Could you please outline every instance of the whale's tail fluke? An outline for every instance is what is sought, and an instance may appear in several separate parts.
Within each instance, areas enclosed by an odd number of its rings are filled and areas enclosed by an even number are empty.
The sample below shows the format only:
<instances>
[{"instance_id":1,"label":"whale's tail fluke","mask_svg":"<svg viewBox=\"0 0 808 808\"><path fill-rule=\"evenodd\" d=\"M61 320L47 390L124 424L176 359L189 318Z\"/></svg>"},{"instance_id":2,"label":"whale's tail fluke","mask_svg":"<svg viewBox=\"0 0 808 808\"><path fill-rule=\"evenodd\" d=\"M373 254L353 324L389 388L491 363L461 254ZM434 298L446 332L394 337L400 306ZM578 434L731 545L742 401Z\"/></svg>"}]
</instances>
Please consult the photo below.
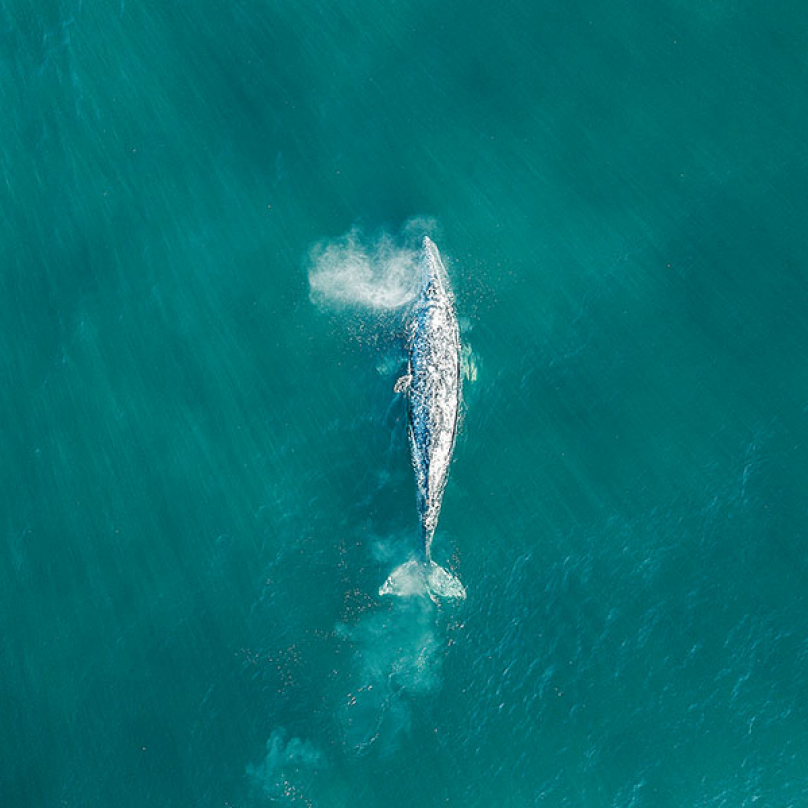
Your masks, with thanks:
<instances>
[{"instance_id":1,"label":"whale's tail fluke","mask_svg":"<svg viewBox=\"0 0 808 808\"><path fill-rule=\"evenodd\" d=\"M401 597L407 597L428 595L435 602L438 598L455 599L465 599L466 591L459 579L441 566L430 560L425 562L417 559L412 559L393 570L379 591L379 595L395 595Z\"/></svg>"}]
</instances>

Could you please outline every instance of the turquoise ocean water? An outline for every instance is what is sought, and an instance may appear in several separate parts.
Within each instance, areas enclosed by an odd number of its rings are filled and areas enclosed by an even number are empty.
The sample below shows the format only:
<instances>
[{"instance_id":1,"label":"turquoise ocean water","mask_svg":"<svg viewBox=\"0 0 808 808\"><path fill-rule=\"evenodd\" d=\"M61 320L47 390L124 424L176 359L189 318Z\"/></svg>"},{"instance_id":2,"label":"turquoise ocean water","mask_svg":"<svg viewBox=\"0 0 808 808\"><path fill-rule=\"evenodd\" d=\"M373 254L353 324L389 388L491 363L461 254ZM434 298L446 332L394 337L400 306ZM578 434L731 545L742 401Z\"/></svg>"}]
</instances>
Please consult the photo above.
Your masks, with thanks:
<instances>
[{"instance_id":1,"label":"turquoise ocean water","mask_svg":"<svg viewBox=\"0 0 808 808\"><path fill-rule=\"evenodd\" d=\"M506 0L497 4L411 1L315 3L266 0L0 0L0 804L6 808L49 806L362 806L779 807L808 805L808 257L808 10L803 2ZM436 239L451 274L467 357L463 420L433 552L463 580L469 598L458 604L381 599L377 588L418 543L403 401L391 391L402 361L401 331L413 280L413 243L426 232Z\"/></svg>"}]
</instances>

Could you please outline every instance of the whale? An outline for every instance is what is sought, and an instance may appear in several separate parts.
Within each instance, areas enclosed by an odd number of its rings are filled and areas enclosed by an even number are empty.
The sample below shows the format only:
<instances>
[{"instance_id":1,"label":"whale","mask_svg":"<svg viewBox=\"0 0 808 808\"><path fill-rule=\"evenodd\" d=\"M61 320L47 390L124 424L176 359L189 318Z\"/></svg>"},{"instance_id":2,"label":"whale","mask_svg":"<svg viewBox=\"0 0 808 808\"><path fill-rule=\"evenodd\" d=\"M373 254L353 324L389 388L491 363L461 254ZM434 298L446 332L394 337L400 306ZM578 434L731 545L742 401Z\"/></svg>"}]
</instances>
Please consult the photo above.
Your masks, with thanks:
<instances>
[{"instance_id":1,"label":"whale","mask_svg":"<svg viewBox=\"0 0 808 808\"><path fill-rule=\"evenodd\" d=\"M416 486L416 497L420 528L420 538L417 555L394 570L380 589L380 594L407 595L426 594L433 598L464 598L466 593L462 583L448 571L432 560L431 550L456 441L461 395L461 349L458 323L448 275L436 244L428 237L424 237L418 262L421 273L420 290L410 313L406 332L407 372L396 381L394 391L406 396L408 442Z\"/></svg>"}]
</instances>

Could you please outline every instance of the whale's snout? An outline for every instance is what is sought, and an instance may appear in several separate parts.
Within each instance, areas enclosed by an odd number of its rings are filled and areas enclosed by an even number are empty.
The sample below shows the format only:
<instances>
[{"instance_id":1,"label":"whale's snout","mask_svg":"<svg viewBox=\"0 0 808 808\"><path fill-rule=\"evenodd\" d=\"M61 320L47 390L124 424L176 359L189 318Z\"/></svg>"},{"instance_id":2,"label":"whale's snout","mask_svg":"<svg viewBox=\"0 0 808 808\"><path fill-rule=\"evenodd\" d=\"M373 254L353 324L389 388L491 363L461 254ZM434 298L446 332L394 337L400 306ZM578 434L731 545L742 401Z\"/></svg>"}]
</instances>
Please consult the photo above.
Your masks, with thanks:
<instances>
[{"instance_id":1,"label":"whale's snout","mask_svg":"<svg viewBox=\"0 0 808 808\"><path fill-rule=\"evenodd\" d=\"M423 248L422 262L423 276L423 288L427 296L431 298L437 296L442 297L447 295L448 285L448 276L437 246L428 236L424 236L422 244Z\"/></svg>"}]
</instances>

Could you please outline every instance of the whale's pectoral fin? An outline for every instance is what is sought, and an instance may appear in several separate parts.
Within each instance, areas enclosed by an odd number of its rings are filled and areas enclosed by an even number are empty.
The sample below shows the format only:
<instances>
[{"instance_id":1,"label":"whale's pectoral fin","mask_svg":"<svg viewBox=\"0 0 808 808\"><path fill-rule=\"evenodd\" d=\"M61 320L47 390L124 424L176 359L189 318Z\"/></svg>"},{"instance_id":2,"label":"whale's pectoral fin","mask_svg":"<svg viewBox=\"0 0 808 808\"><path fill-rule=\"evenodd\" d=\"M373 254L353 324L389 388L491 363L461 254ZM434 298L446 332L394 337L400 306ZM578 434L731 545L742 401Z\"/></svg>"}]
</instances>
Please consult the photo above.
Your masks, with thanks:
<instances>
[{"instance_id":1,"label":"whale's pectoral fin","mask_svg":"<svg viewBox=\"0 0 808 808\"><path fill-rule=\"evenodd\" d=\"M397 380L394 386L394 393L402 393L408 390L412 379L412 374L406 374Z\"/></svg>"},{"instance_id":2,"label":"whale's pectoral fin","mask_svg":"<svg viewBox=\"0 0 808 808\"><path fill-rule=\"evenodd\" d=\"M472 382L476 381L478 376L479 366L476 356L470 346L466 342L461 349L460 360L461 376L464 380Z\"/></svg>"}]
</instances>

